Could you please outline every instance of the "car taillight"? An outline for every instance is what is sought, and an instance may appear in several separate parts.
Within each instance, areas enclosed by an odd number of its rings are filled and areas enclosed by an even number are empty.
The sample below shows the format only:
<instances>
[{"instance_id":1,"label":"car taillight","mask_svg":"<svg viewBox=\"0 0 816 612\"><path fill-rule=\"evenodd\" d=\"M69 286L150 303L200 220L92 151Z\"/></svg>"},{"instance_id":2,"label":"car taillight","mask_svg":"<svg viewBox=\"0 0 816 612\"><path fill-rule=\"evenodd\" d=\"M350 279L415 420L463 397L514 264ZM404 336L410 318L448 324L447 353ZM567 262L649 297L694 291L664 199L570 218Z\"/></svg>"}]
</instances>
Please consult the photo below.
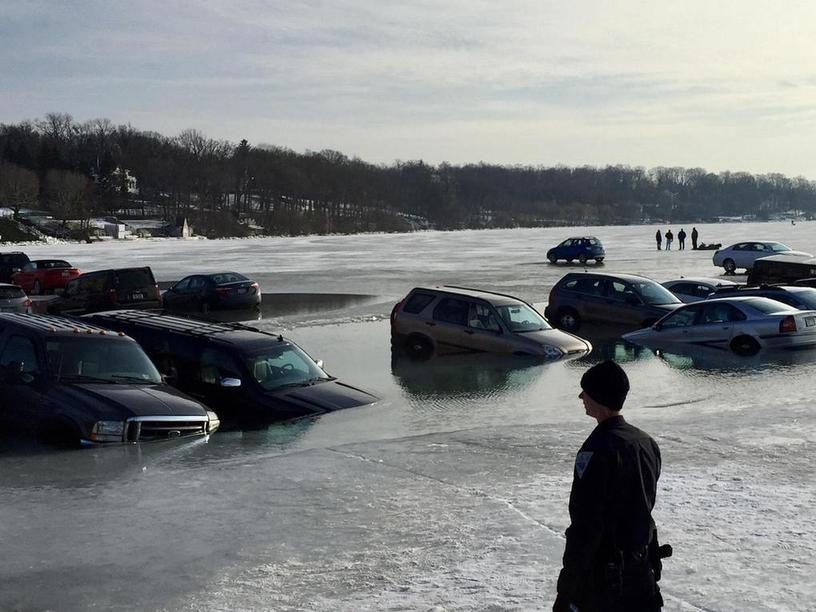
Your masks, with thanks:
<instances>
[{"instance_id":1,"label":"car taillight","mask_svg":"<svg viewBox=\"0 0 816 612\"><path fill-rule=\"evenodd\" d=\"M780 321L779 328L779 332L782 333L796 332L797 330L796 322L794 316L790 315Z\"/></svg>"},{"instance_id":2,"label":"car taillight","mask_svg":"<svg viewBox=\"0 0 816 612\"><path fill-rule=\"evenodd\" d=\"M161 299L161 293L158 284L154 284L154 293L156 301Z\"/></svg>"},{"instance_id":3,"label":"car taillight","mask_svg":"<svg viewBox=\"0 0 816 612\"><path fill-rule=\"evenodd\" d=\"M24 306L28 308L29 307L31 306L33 302L32 301L29 297L24 303Z\"/></svg>"},{"instance_id":4,"label":"car taillight","mask_svg":"<svg viewBox=\"0 0 816 612\"><path fill-rule=\"evenodd\" d=\"M395 305L392 309L390 316L390 321L393 326L396 316L396 315L399 309L405 301L404 299L395 304Z\"/></svg>"}]
</instances>

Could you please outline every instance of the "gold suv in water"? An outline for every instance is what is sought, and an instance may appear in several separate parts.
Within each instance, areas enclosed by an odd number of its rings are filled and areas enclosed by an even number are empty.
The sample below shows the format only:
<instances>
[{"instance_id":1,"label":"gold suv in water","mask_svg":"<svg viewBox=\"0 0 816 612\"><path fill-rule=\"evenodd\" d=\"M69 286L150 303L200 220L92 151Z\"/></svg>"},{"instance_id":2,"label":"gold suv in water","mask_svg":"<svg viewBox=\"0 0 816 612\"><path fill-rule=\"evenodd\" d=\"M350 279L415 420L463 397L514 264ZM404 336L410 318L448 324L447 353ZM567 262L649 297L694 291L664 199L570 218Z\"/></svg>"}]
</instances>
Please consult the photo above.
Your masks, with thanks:
<instances>
[{"instance_id":1,"label":"gold suv in water","mask_svg":"<svg viewBox=\"0 0 816 612\"><path fill-rule=\"evenodd\" d=\"M393 308L391 316L392 344L404 348L412 357L427 357L436 352L489 352L531 356L555 359L567 356L580 356L592 350L590 342L571 334L554 328L530 304L512 296L491 292L452 286L437 287L418 287L411 290L408 295Z\"/></svg>"}]
</instances>

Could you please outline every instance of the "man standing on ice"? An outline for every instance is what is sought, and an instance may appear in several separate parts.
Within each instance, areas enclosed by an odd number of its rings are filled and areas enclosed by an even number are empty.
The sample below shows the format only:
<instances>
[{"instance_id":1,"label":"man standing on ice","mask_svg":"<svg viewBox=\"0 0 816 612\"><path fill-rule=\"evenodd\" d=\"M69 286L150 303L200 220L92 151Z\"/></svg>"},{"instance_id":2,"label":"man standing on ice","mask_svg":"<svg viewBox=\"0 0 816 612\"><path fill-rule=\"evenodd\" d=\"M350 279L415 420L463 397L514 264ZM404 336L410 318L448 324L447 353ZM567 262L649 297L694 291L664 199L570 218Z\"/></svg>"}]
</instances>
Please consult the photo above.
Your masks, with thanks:
<instances>
[{"instance_id":1,"label":"man standing on ice","mask_svg":"<svg viewBox=\"0 0 816 612\"><path fill-rule=\"evenodd\" d=\"M656 528L651 516L661 465L660 451L657 444L648 434L625 422L620 412L629 390L628 376L614 361L605 361L590 368L582 377L580 398L587 414L599 423L577 453L569 505L571 523L567 530L563 566L558 581L554 612L595 611L626 612L650 612L659 610L663 603L657 582L660 578L661 558L671 555L670 547L658 545Z\"/></svg>"}]
</instances>

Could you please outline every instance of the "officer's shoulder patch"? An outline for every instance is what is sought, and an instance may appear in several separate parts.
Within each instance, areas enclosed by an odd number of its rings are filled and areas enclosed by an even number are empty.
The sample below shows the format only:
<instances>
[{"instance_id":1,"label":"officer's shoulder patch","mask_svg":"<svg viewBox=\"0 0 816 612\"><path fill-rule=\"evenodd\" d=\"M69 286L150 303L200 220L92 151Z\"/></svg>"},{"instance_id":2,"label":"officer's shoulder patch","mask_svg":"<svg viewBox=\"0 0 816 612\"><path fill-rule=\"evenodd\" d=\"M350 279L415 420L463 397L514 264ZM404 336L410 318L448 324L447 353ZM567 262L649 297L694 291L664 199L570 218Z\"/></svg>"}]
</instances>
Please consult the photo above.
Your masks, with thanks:
<instances>
[{"instance_id":1,"label":"officer's shoulder patch","mask_svg":"<svg viewBox=\"0 0 816 612\"><path fill-rule=\"evenodd\" d=\"M578 478L582 478L583 474L588 466L591 459L594 453L590 451L584 451L578 453L576 457L575 466L575 471L578 477Z\"/></svg>"}]
</instances>

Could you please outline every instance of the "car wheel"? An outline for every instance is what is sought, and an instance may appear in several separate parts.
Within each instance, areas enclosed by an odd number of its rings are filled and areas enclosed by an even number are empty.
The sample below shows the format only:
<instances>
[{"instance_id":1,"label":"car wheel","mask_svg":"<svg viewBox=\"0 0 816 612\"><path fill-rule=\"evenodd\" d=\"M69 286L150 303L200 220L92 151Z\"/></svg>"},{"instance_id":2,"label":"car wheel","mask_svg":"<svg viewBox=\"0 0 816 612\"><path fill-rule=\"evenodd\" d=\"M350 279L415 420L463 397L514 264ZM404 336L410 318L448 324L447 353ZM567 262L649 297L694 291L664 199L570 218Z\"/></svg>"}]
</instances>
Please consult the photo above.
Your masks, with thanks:
<instances>
[{"instance_id":1,"label":"car wheel","mask_svg":"<svg viewBox=\"0 0 816 612\"><path fill-rule=\"evenodd\" d=\"M571 264L573 262L573 258L566 258L566 262L569 264Z\"/></svg>"},{"instance_id":2,"label":"car wheel","mask_svg":"<svg viewBox=\"0 0 816 612\"><path fill-rule=\"evenodd\" d=\"M550 263L554 264L556 263L558 258L553 254L548 254L547 257Z\"/></svg>"},{"instance_id":3,"label":"car wheel","mask_svg":"<svg viewBox=\"0 0 816 612\"><path fill-rule=\"evenodd\" d=\"M579 314L573 308L564 308L559 310L557 318L557 326L566 331L573 332L578 330L581 323Z\"/></svg>"},{"instance_id":4,"label":"car wheel","mask_svg":"<svg viewBox=\"0 0 816 612\"><path fill-rule=\"evenodd\" d=\"M42 288L41 284L39 280L35 280L35 281L32 288L32 294L36 295L40 295L42 292Z\"/></svg>"},{"instance_id":5,"label":"car wheel","mask_svg":"<svg viewBox=\"0 0 816 612\"><path fill-rule=\"evenodd\" d=\"M748 356L755 355L760 350L760 346L757 340L749 336L738 336L731 341L730 346L731 350L737 355Z\"/></svg>"},{"instance_id":6,"label":"car wheel","mask_svg":"<svg viewBox=\"0 0 816 612\"><path fill-rule=\"evenodd\" d=\"M583 253L578 256L578 260L581 265L586 264L587 260L587 258L586 254L583 254Z\"/></svg>"},{"instance_id":7,"label":"car wheel","mask_svg":"<svg viewBox=\"0 0 816 612\"><path fill-rule=\"evenodd\" d=\"M411 358L418 359L427 359L433 354L433 343L427 338L417 334L412 334L407 339L405 345L406 352Z\"/></svg>"},{"instance_id":8,"label":"car wheel","mask_svg":"<svg viewBox=\"0 0 816 612\"><path fill-rule=\"evenodd\" d=\"M604 258L605 257L599 257L595 259L596 263L599 264L603 262Z\"/></svg>"},{"instance_id":9,"label":"car wheel","mask_svg":"<svg viewBox=\"0 0 816 612\"><path fill-rule=\"evenodd\" d=\"M730 274L734 274L736 269L735 262L730 258L723 261L723 267L726 273Z\"/></svg>"}]
</instances>

